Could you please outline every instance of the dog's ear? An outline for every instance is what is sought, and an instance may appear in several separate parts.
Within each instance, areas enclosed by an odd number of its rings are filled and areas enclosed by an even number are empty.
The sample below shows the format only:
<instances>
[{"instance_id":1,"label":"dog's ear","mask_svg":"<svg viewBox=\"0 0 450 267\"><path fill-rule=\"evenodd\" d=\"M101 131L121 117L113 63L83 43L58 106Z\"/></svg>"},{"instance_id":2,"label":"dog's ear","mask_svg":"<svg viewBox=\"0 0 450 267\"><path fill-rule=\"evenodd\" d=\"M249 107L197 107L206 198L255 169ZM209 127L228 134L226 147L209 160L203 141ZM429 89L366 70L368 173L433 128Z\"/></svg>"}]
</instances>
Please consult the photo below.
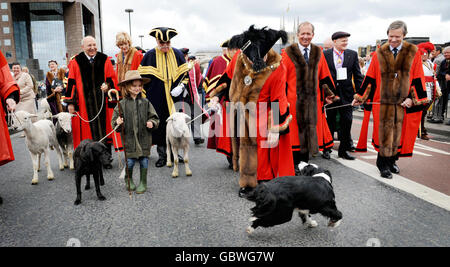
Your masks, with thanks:
<instances>
[{"instance_id":1,"label":"dog's ear","mask_svg":"<svg viewBox=\"0 0 450 267\"><path fill-rule=\"evenodd\" d=\"M254 192L256 197L256 206L252 209L254 216L259 217L263 217L268 215L272 213L275 208L277 203L277 199L275 195L263 184L263 185L259 186L254 190L257 192Z\"/></svg>"},{"instance_id":2,"label":"dog's ear","mask_svg":"<svg viewBox=\"0 0 450 267\"><path fill-rule=\"evenodd\" d=\"M90 143L86 144L85 144L80 154L81 154L81 159L85 162L92 162L94 158L93 157L92 148Z\"/></svg>"}]
</instances>

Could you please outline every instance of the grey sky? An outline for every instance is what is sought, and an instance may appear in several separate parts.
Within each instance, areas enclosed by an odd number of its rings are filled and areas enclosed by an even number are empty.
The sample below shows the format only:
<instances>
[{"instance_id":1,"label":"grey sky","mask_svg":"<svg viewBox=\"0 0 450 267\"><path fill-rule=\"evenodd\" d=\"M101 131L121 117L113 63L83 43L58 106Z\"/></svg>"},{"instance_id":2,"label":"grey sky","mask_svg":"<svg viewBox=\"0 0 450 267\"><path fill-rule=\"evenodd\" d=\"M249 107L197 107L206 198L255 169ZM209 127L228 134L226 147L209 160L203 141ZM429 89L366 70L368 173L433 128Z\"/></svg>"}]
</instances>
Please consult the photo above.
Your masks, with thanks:
<instances>
[{"instance_id":1,"label":"grey sky","mask_svg":"<svg viewBox=\"0 0 450 267\"><path fill-rule=\"evenodd\" d=\"M334 32L342 30L351 33L350 42L350 48L355 49L359 46L368 45L374 45L376 40L386 38L386 29L391 22L398 19L404 20L408 24L409 36L420 36L430 37L433 43L442 43L450 41L450 0L440 0L420 1L416 0L402 1L376 0L358 1L354 0L337 2L329 0L311 1L299 1L285 0L281 1L257 0L227 0L223 1L205 0L173 0L169 1L137 0L103 0L102 5L103 11L104 51L111 56L119 51L115 46L115 34L120 31L129 31L128 22L128 14L124 10L128 8L133 8L135 12L131 14L133 39L134 45L141 45L141 40L137 35L144 35L143 45L146 49L155 47L155 41L148 34L153 27L164 26L175 28L180 34L173 39L172 45L179 48L188 46L192 51L217 49L222 42L234 35L240 33L252 24L259 27L268 26L275 29L279 29L281 19L284 14L286 30L292 32L295 19L312 22L316 28L314 43L321 43Z\"/></svg>"}]
</instances>

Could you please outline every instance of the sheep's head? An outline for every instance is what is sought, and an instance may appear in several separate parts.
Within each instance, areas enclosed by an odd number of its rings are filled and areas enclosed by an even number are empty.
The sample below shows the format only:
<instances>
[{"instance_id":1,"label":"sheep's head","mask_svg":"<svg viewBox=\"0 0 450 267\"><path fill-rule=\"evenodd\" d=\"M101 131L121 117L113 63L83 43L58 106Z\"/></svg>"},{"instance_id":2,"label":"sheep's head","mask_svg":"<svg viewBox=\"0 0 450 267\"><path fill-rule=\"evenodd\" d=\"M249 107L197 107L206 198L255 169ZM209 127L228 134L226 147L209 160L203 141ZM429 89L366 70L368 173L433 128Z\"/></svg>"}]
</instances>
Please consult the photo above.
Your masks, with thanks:
<instances>
[{"instance_id":1,"label":"sheep's head","mask_svg":"<svg viewBox=\"0 0 450 267\"><path fill-rule=\"evenodd\" d=\"M190 131L188 126L187 123L191 118L186 114L177 112L173 114L167 119L167 122L171 121L172 123L173 136L177 138L184 137L182 136L186 137L189 133Z\"/></svg>"},{"instance_id":2,"label":"sheep's head","mask_svg":"<svg viewBox=\"0 0 450 267\"><path fill-rule=\"evenodd\" d=\"M31 126L32 122L32 118L38 117L36 115L28 113L29 112L23 111L18 111L16 112L15 112L13 117L13 121L12 125L15 130L19 131L23 130L28 127Z\"/></svg>"},{"instance_id":3,"label":"sheep's head","mask_svg":"<svg viewBox=\"0 0 450 267\"><path fill-rule=\"evenodd\" d=\"M54 116L54 118L57 118L59 124L64 131L66 133L70 134L72 131L72 117L76 116L66 112L62 112Z\"/></svg>"}]
</instances>

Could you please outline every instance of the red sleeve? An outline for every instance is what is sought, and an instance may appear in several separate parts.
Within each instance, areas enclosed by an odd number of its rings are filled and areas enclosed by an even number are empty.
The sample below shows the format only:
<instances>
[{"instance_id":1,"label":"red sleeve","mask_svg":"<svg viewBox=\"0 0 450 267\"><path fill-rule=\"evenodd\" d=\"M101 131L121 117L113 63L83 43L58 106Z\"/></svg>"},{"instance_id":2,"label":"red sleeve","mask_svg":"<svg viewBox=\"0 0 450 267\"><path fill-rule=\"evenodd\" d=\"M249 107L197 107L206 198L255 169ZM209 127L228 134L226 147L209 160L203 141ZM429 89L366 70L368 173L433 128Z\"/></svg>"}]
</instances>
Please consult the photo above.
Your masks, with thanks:
<instances>
[{"instance_id":1,"label":"red sleeve","mask_svg":"<svg viewBox=\"0 0 450 267\"><path fill-rule=\"evenodd\" d=\"M72 59L69 64L69 68L68 85L66 90L66 94L65 101L69 103L73 103L76 99L76 81L78 76L80 75L79 70L78 64L75 59Z\"/></svg>"},{"instance_id":2,"label":"red sleeve","mask_svg":"<svg viewBox=\"0 0 450 267\"><path fill-rule=\"evenodd\" d=\"M109 84L110 88L116 88L117 80L116 72L114 70L111 60L108 58L105 63L105 82Z\"/></svg>"},{"instance_id":3,"label":"red sleeve","mask_svg":"<svg viewBox=\"0 0 450 267\"><path fill-rule=\"evenodd\" d=\"M376 51L373 55L372 60L362 84L361 88L357 89L357 91L355 97L358 101L365 102L369 99L373 101L373 96L378 85L377 84L377 79L379 71L379 64L377 56L377 55Z\"/></svg>"},{"instance_id":4,"label":"red sleeve","mask_svg":"<svg viewBox=\"0 0 450 267\"><path fill-rule=\"evenodd\" d=\"M319 86L321 91L324 96L328 96L331 93L335 95L337 95L334 83L327 63L324 55L322 51L321 52L321 56L319 64ZM331 92L327 94L328 89L327 91L324 90L328 87L328 88Z\"/></svg>"},{"instance_id":5,"label":"red sleeve","mask_svg":"<svg viewBox=\"0 0 450 267\"><path fill-rule=\"evenodd\" d=\"M429 101L427 97L426 89L425 84L425 79L422 64L421 54L418 50L414 59L411 69L411 83L410 94L414 103L415 106L420 105L427 104Z\"/></svg>"},{"instance_id":6,"label":"red sleeve","mask_svg":"<svg viewBox=\"0 0 450 267\"><path fill-rule=\"evenodd\" d=\"M142 62L143 56L143 55L139 50L135 52L132 62L131 69L129 70L138 70L139 67L141 62Z\"/></svg>"},{"instance_id":7,"label":"red sleeve","mask_svg":"<svg viewBox=\"0 0 450 267\"><path fill-rule=\"evenodd\" d=\"M290 121L290 116L289 106L286 94L286 68L282 62L274 73L274 77L271 77L272 83L270 89L270 101L273 106L274 103L278 104L278 110L272 109L271 115L272 117L271 119L272 123L271 128L276 128L280 129L280 134L286 134Z\"/></svg>"}]
</instances>

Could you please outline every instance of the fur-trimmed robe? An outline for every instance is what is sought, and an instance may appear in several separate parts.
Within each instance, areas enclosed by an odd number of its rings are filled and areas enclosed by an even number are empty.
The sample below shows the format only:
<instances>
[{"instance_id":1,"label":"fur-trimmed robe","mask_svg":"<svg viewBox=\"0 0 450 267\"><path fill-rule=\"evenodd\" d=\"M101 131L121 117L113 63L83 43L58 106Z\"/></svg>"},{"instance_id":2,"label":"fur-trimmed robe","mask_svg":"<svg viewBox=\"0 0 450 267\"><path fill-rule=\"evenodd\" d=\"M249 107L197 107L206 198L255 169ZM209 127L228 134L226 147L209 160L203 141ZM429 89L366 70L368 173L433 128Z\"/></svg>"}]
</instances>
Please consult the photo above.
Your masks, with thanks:
<instances>
[{"instance_id":1,"label":"fur-trimmed robe","mask_svg":"<svg viewBox=\"0 0 450 267\"><path fill-rule=\"evenodd\" d=\"M125 61L123 58L123 53L121 50L116 56L117 61L116 70L116 74L118 82L119 83L124 80L125 75L127 71L132 70L137 70L143 58L143 54L140 51L133 47L131 47L125 57Z\"/></svg>"},{"instance_id":2,"label":"fur-trimmed robe","mask_svg":"<svg viewBox=\"0 0 450 267\"><path fill-rule=\"evenodd\" d=\"M91 65L85 53L81 51L69 64L69 76L68 87L66 91L66 95L65 102L69 104L74 104L77 111L83 119L88 121L93 119L99 112L102 105L102 97L104 105L97 119L89 123L81 120L78 116L72 118L72 124L74 148L78 146L82 140L89 139L96 141L100 140L112 131L110 120L112 120L113 108L108 106L108 102L107 94L103 93L100 89L103 83L107 83L110 88L115 88L114 81L116 79L114 69L110 60L105 54L98 52L95 57L94 66ZM110 137L106 139L107 144L112 144L112 138Z\"/></svg>"},{"instance_id":3,"label":"fur-trimmed robe","mask_svg":"<svg viewBox=\"0 0 450 267\"><path fill-rule=\"evenodd\" d=\"M295 43L284 50L282 54L284 64L287 70L287 85L288 83L287 97L291 107L290 110L293 117L293 122L291 125L291 143L293 151L309 152L310 154L315 155L321 150L333 147L333 138L328 127L324 110L325 98L328 96L334 96L335 87L325 58L321 49L317 46L311 44L311 50L309 60L309 64L307 64L301 52L297 43Z\"/></svg>"},{"instance_id":4,"label":"fur-trimmed robe","mask_svg":"<svg viewBox=\"0 0 450 267\"><path fill-rule=\"evenodd\" d=\"M46 76L46 84L47 100L50 106L52 114L55 115L61 112L63 112L63 108L61 102L61 97L62 93L57 93L53 91L55 90L51 88L54 80L55 78L52 72L50 71L49 71ZM59 69L57 72L57 76L56 78L64 84L65 77L65 73L64 69Z\"/></svg>"},{"instance_id":5,"label":"fur-trimmed robe","mask_svg":"<svg viewBox=\"0 0 450 267\"><path fill-rule=\"evenodd\" d=\"M402 48L399 52L395 60L388 43L377 50L373 57L362 86L357 92L354 99L364 102L382 103L380 104L374 104L372 108L374 120L373 140L372 144L382 157L405 156L412 156L414 145L419 128L423 109L423 105L428 103L424 80L424 75L422 65L421 54L416 46L404 41ZM357 151L362 152L367 151L367 140L360 140ZM406 98L411 98L414 104L412 108L406 109L401 106ZM362 128L361 137L367 137L367 126Z\"/></svg>"},{"instance_id":6,"label":"fur-trimmed robe","mask_svg":"<svg viewBox=\"0 0 450 267\"><path fill-rule=\"evenodd\" d=\"M250 74L250 69L247 69L244 63L250 68L251 65L246 56L242 54L238 57L230 89L230 102L241 104L255 103L256 111L252 112L248 110L238 112L238 122L245 122L245 127L234 126L237 124L233 123L230 131L239 133L239 149L237 137L233 137L233 166L238 166L237 161L239 155L240 179L239 184L241 188L250 187L257 187L257 180L270 180L277 177L295 175L290 143L289 127L292 117L289 113L289 107L286 96L285 68L281 63L281 56L271 49L266 62L268 66L277 66L276 69L266 69L259 73ZM277 147L271 148L265 148L268 131L280 132L280 139ZM250 86L245 86L244 79L248 74L254 79ZM278 109L271 109L271 104L278 102ZM230 112L231 116L230 120L234 122L234 112ZM267 104L265 109L263 104Z\"/></svg>"}]
</instances>

